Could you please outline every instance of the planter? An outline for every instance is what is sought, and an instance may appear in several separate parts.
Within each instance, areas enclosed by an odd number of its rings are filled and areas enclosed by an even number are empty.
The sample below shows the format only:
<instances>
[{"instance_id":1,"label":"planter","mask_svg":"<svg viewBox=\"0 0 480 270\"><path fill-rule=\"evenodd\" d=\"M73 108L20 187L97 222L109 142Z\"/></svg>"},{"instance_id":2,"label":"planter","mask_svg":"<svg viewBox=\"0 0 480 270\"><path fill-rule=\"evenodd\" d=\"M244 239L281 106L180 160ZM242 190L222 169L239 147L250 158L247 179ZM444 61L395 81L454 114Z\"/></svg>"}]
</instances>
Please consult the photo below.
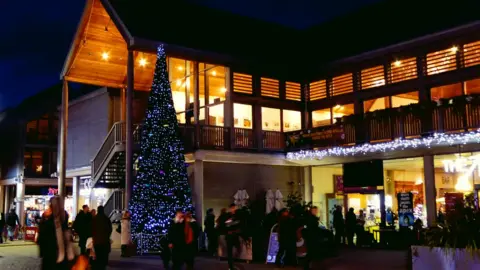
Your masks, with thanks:
<instances>
[{"instance_id":1,"label":"planter","mask_svg":"<svg viewBox=\"0 0 480 270\"><path fill-rule=\"evenodd\" d=\"M239 249L238 251L236 247L233 248L233 255L234 259L248 261L246 262L252 261L252 240L250 237L250 243L246 243L243 239L239 238ZM224 235L220 235L218 239L218 256L221 258L227 258L227 245L226 240Z\"/></svg>"},{"instance_id":2,"label":"planter","mask_svg":"<svg viewBox=\"0 0 480 270\"><path fill-rule=\"evenodd\" d=\"M442 270L469 270L480 269L480 251L473 254L463 249L449 249L447 250L443 248L432 248L425 246L411 246L412 256L412 270L429 270L433 269Z\"/></svg>"}]
</instances>

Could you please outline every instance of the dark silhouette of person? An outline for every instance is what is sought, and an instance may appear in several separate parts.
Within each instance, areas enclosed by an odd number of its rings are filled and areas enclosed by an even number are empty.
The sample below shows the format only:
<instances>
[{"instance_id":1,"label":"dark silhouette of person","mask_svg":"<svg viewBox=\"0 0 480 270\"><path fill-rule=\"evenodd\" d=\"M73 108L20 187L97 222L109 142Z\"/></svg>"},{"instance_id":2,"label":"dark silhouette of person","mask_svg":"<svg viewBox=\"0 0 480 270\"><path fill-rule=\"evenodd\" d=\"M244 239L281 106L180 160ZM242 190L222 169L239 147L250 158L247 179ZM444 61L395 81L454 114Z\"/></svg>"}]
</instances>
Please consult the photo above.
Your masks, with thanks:
<instances>
[{"instance_id":1,"label":"dark silhouette of person","mask_svg":"<svg viewBox=\"0 0 480 270\"><path fill-rule=\"evenodd\" d=\"M339 246L342 242L343 237L344 239L345 223L342 212L342 207L339 205L337 205L335 211L334 209L333 218L333 224L335 231L335 243Z\"/></svg>"},{"instance_id":2,"label":"dark silhouette of person","mask_svg":"<svg viewBox=\"0 0 480 270\"><path fill-rule=\"evenodd\" d=\"M346 233L348 245L351 247L354 246L353 240L354 238L356 227L357 219L356 221L356 216L354 212L354 208L349 208L349 210L346 216Z\"/></svg>"},{"instance_id":3,"label":"dark silhouette of person","mask_svg":"<svg viewBox=\"0 0 480 270\"><path fill-rule=\"evenodd\" d=\"M283 209L280 214L278 225L278 235L279 249L276 256L276 263L279 268L285 265L292 266L296 264L296 230L293 218L289 211L287 209Z\"/></svg>"},{"instance_id":4,"label":"dark silhouette of person","mask_svg":"<svg viewBox=\"0 0 480 270\"><path fill-rule=\"evenodd\" d=\"M112 231L112 224L109 218L105 215L103 206L99 206L97 210L97 214L92 220L92 237L96 258L92 269L97 270L95 269L101 270L106 269L108 262L109 256L111 249L111 244L110 239Z\"/></svg>"},{"instance_id":5,"label":"dark silhouette of person","mask_svg":"<svg viewBox=\"0 0 480 270\"><path fill-rule=\"evenodd\" d=\"M210 255L215 255L217 248L218 243L217 240L217 232L215 228L215 215L212 208L211 208L207 210L207 211L204 224L205 228L205 232L207 236L208 244L208 251Z\"/></svg>"},{"instance_id":6,"label":"dark silhouette of person","mask_svg":"<svg viewBox=\"0 0 480 270\"><path fill-rule=\"evenodd\" d=\"M92 216L89 210L89 209L88 205L83 205L81 210L77 215L73 224L73 228L76 233L78 234L79 238L79 245L81 252L81 254L86 254L86 245L87 239L91 237L92 235Z\"/></svg>"}]
</instances>

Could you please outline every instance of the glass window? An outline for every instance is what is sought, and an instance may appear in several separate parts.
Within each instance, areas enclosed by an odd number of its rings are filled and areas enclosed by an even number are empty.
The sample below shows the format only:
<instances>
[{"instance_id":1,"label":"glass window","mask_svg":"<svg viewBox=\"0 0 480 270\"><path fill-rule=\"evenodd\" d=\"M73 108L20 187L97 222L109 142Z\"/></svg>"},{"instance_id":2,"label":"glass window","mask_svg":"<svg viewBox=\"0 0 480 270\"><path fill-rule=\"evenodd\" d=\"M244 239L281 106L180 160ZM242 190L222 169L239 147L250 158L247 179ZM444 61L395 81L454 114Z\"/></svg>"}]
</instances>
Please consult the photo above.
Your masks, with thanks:
<instances>
[{"instance_id":1,"label":"glass window","mask_svg":"<svg viewBox=\"0 0 480 270\"><path fill-rule=\"evenodd\" d=\"M394 108L395 108L412 104L415 104L419 102L418 92L408 92L410 93L405 93L397 95L391 97L391 107Z\"/></svg>"},{"instance_id":2,"label":"glass window","mask_svg":"<svg viewBox=\"0 0 480 270\"><path fill-rule=\"evenodd\" d=\"M317 110L312 112L312 126L315 127L331 125L332 123L331 110L330 108L326 108L326 109Z\"/></svg>"},{"instance_id":3,"label":"glass window","mask_svg":"<svg viewBox=\"0 0 480 270\"><path fill-rule=\"evenodd\" d=\"M379 98L370 100L364 101L364 112L372 112L378 110L382 110L390 107L389 101L389 97L383 97Z\"/></svg>"},{"instance_id":4,"label":"glass window","mask_svg":"<svg viewBox=\"0 0 480 270\"><path fill-rule=\"evenodd\" d=\"M455 46L448 49L443 50L427 54L427 74L430 75L438 74L456 69L456 58L458 47Z\"/></svg>"},{"instance_id":5,"label":"glass window","mask_svg":"<svg viewBox=\"0 0 480 270\"><path fill-rule=\"evenodd\" d=\"M352 104L345 104L343 105L337 105L332 108L333 114L333 120L335 120L335 118L339 118L345 116L351 115L354 114L354 105Z\"/></svg>"},{"instance_id":6,"label":"glass window","mask_svg":"<svg viewBox=\"0 0 480 270\"><path fill-rule=\"evenodd\" d=\"M480 94L480 78L478 79L470 80L465 82L465 92L467 95L474 94Z\"/></svg>"},{"instance_id":7,"label":"glass window","mask_svg":"<svg viewBox=\"0 0 480 270\"><path fill-rule=\"evenodd\" d=\"M440 99L446 99L461 95L463 94L462 87L462 83L457 83L455 84L447 85L436 87L431 88L431 99L435 101L437 101Z\"/></svg>"},{"instance_id":8,"label":"glass window","mask_svg":"<svg viewBox=\"0 0 480 270\"><path fill-rule=\"evenodd\" d=\"M348 74L341 75L339 76L333 77L332 82L331 89L332 87L331 95L334 96L348 93L353 92L353 77L352 73L348 73Z\"/></svg>"},{"instance_id":9,"label":"glass window","mask_svg":"<svg viewBox=\"0 0 480 270\"><path fill-rule=\"evenodd\" d=\"M373 67L371 68L363 69L361 72L361 84L362 89L366 89L385 85L384 68L383 64L380 66Z\"/></svg>"},{"instance_id":10,"label":"glass window","mask_svg":"<svg viewBox=\"0 0 480 270\"><path fill-rule=\"evenodd\" d=\"M262 130L269 131L281 131L281 127L280 122L281 122L280 109L261 107L262 113Z\"/></svg>"},{"instance_id":11,"label":"glass window","mask_svg":"<svg viewBox=\"0 0 480 270\"><path fill-rule=\"evenodd\" d=\"M391 63L390 68L390 78L392 83L395 83L407 80L413 79L417 77L417 66L416 59L414 56L413 58L409 58L395 61L396 62Z\"/></svg>"},{"instance_id":12,"label":"glass window","mask_svg":"<svg viewBox=\"0 0 480 270\"><path fill-rule=\"evenodd\" d=\"M283 131L286 132L292 131L301 130L301 115L300 111L284 110L283 111Z\"/></svg>"},{"instance_id":13,"label":"glass window","mask_svg":"<svg viewBox=\"0 0 480 270\"><path fill-rule=\"evenodd\" d=\"M237 128L241 128L252 129L253 126L252 121L252 106L250 105L244 104L234 103L234 127Z\"/></svg>"},{"instance_id":14,"label":"glass window","mask_svg":"<svg viewBox=\"0 0 480 270\"><path fill-rule=\"evenodd\" d=\"M180 112L184 111L191 106L187 106L187 102L186 97L189 96L189 103L193 103L193 62L181 59L173 58L169 58L169 73L172 91L172 95L174 103L175 111Z\"/></svg>"},{"instance_id":15,"label":"glass window","mask_svg":"<svg viewBox=\"0 0 480 270\"><path fill-rule=\"evenodd\" d=\"M225 95L227 90L226 81L226 68L221 66L215 66L207 64L207 72L206 70L207 78L207 83L209 94L209 104L213 104L218 103L225 100Z\"/></svg>"},{"instance_id":16,"label":"glass window","mask_svg":"<svg viewBox=\"0 0 480 270\"><path fill-rule=\"evenodd\" d=\"M186 122L185 117L185 113L177 113L177 120L179 124L185 124Z\"/></svg>"},{"instance_id":17,"label":"glass window","mask_svg":"<svg viewBox=\"0 0 480 270\"><path fill-rule=\"evenodd\" d=\"M27 176L42 175L44 171L43 164L43 152L39 151L26 151L24 157L25 175Z\"/></svg>"},{"instance_id":18,"label":"glass window","mask_svg":"<svg viewBox=\"0 0 480 270\"><path fill-rule=\"evenodd\" d=\"M466 44L463 46L464 50L464 55L463 53L464 59L465 67L468 67L480 64L480 41L477 41L472 43Z\"/></svg>"},{"instance_id":19,"label":"glass window","mask_svg":"<svg viewBox=\"0 0 480 270\"><path fill-rule=\"evenodd\" d=\"M218 126L224 126L224 103L208 107L209 117L208 123L209 125Z\"/></svg>"}]
</instances>

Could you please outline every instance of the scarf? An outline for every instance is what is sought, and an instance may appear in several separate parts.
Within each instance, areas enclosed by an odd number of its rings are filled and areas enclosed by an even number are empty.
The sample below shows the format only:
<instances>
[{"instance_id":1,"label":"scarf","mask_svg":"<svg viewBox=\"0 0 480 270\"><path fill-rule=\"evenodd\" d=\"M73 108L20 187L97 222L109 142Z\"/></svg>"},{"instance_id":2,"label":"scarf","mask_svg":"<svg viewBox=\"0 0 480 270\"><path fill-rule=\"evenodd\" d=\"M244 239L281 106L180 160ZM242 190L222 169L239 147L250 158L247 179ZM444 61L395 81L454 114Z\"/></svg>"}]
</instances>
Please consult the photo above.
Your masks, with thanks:
<instances>
[{"instance_id":1,"label":"scarf","mask_svg":"<svg viewBox=\"0 0 480 270\"><path fill-rule=\"evenodd\" d=\"M192 243L193 241L193 231L190 222L186 222L185 225L184 231L185 235L185 241L187 245Z\"/></svg>"}]
</instances>

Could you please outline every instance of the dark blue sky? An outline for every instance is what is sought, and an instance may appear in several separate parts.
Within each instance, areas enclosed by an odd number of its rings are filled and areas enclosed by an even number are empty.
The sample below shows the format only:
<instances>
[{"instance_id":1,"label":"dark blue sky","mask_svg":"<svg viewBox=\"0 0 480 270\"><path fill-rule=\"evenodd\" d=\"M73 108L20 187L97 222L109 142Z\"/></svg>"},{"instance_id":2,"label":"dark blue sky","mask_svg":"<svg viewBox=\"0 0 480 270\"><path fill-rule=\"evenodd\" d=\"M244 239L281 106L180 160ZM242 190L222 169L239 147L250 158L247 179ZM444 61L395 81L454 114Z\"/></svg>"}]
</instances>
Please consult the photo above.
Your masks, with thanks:
<instances>
[{"instance_id":1,"label":"dark blue sky","mask_svg":"<svg viewBox=\"0 0 480 270\"><path fill-rule=\"evenodd\" d=\"M8 107L14 106L26 98L54 84L59 82L59 74L82 12L85 0L50 0L46 1L30 0L2 0L0 6L0 111ZM302 28L328 20L334 17L354 10L361 6L370 4L381 0L252 0L233 1L217 0L188 0L190 1L248 16L279 23L298 28Z\"/></svg>"}]
</instances>

